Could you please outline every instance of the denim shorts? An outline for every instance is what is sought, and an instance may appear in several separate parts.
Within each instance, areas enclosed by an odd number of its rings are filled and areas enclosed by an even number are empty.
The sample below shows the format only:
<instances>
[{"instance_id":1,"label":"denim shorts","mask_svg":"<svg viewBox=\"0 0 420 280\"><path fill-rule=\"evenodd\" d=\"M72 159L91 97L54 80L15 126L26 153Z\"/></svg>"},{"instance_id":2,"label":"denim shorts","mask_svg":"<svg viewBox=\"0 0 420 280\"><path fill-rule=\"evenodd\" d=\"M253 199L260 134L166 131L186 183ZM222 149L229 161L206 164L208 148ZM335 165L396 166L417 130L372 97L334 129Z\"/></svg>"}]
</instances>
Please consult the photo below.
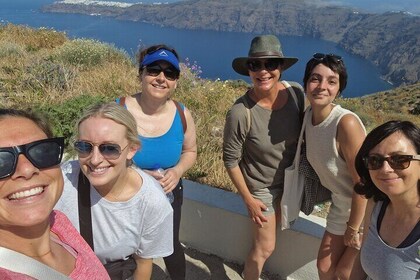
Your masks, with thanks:
<instances>
[{"instance_id":1,"label":"denim shorts","mask_svg":"<svg viewBox=\"0 0 420 280\"><path fill-rule=\"evenodd\" d=\"M263 211L264 216L269 216L275 214L279 209L280 211L280 206L281 198L283 193L283 189L279 186L272 186L274 187L263 188L252 191L251 192L252 196L256 199L258 199L264 203L264 204L268 209L267 211Z\"/></svg>"}]
</instances>

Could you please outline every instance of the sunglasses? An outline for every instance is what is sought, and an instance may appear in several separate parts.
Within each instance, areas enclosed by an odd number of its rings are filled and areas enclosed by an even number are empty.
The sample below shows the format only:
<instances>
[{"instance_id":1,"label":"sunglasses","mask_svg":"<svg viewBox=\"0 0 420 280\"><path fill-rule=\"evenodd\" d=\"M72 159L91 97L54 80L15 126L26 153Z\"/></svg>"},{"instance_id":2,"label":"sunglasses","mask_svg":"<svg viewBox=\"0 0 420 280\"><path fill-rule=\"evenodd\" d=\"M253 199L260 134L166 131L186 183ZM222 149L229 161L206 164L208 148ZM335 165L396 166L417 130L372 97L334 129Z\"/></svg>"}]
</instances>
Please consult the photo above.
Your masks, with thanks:
<instances>
[{"instance_id":1,"label":"sunglasses","mask_svg":"<svg viewBox=\"0 0 420 280\"><path fill-rule=\"evenodd\" d=\"M180 74L180 72L171 66L167 68L163 68L158 64L154 65L149 65L145 67L144 68L146 72L147 75L154 77L158 76L162 71L167 80L173 81L178 79Z\"/></svg>"},{"instance_id":2,"label":"sunglasses","mask_svg":"<svg viewBox=\"0 0 420 280\"><path fill-rule=\"evenodd\" d=\"M62 159L64 148L64 137L59 137L57 138L52 138L35 141L27 144L4 148L0 148L0 179L7 178L15 173L19 155L23 154L36 168L41 169L49 168L59 164Z\"/></svg>"},{"instance_id":3,"label":"sunglasses","mask_svg":"<svg viewBox=\"0 0 420 280\"><path fill-rule=\"evenodd\" d=\"M118 144L106 143L98 145L85 141L76 141L74 144L74 148L78 153L80 158L85 158L91 155L95 146L98 146L99 151L102 156L106 159L110 160L114 160L119 158L123 150L128 147L128 145L122 149L121 148Z\"/></svg>"},{"instance_id":4,"label":"sunglasses","mask_svg":"<svg viewBox=\"0 0 420 280\"><path fill-rule=\"evenodd\" d=\"M277 59L267 59L266 61L258 60L248 60L247 62L247 66L250 71L255 72L261 71L263 68L267 70L268 71L273 71L277 69L278 69L282 62L281 60Z\"/></svg>"},{"instance_id":5,"label":"sunglasses","mask_svg":"<svg viewBox=\"0 0 420 280\"><path fill-rule=\"evenodd\" d=\"M315 53L313 56L314 59L320 61L332 61L336 63L338 63L342 61L342 57L331 53L327 54L319 53Z\"/></svg>"},{"instance_id":6,"label":"sunglasses","mask_svg":"<svg viewBox=\"0 0 420 280\"><path fill-rule=\"evenodd\" d=\"M410 166L410 162L414 160L420 161L420 155L394 155L387 157L385 157L377 155L370 155L363 158L364 163L366 168L370 170L376 170L381 169L385 161L387 161L391 168L398 170L402 170L407 168Z\"/></svg>"}]
</instances>

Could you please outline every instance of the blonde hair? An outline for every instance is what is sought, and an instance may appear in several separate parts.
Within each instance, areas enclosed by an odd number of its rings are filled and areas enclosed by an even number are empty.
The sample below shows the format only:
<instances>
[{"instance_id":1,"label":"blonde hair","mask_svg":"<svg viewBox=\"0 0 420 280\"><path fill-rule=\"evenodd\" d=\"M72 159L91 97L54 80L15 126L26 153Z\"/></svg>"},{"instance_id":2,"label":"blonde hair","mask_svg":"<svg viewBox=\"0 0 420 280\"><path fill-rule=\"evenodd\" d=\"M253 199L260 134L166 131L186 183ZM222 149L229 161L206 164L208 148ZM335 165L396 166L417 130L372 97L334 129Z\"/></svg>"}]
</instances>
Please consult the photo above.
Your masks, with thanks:
<instances>
[{"instance_id":1,"label":"blonde hair","mask_svg":"<svg viewBox=\"0 0 420 280\"><path fill-rule=\"evenodd\" d=\"M137 131L137 123L132 115L127 109L120 105L114 102L108 103L100 103L92 106L87 109L76 123L75 132L76 130L76 137L79 137L79 127L82 122L89 118L94 117L101 117L109 119L114 121L126 127L126 139L132 144L136 145L141 146Z\"/></svg>"}]
</instances>

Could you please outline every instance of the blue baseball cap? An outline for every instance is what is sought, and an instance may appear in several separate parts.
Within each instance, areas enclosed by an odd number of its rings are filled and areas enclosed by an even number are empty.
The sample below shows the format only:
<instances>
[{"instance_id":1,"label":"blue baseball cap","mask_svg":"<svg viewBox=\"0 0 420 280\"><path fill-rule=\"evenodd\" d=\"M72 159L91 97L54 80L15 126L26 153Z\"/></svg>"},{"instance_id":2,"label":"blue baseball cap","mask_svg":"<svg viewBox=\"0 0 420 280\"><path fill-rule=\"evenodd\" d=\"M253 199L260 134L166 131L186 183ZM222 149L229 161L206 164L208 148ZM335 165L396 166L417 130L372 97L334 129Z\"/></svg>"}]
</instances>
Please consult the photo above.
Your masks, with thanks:
<instances>
[{"instance_id":1,"label":"blue baseball cap","mask_svg":"<svg viewBox=\"0 0 420 280\"><path fill-rule=\"evenodd\" d=\"M160 49L148 54L146 54L141 64L141 68L151 64L157 61L166 61L169 63L179 71L180 71L179 62L175 54L170 51L166 49Z\"/></svg>"}]
</instances>

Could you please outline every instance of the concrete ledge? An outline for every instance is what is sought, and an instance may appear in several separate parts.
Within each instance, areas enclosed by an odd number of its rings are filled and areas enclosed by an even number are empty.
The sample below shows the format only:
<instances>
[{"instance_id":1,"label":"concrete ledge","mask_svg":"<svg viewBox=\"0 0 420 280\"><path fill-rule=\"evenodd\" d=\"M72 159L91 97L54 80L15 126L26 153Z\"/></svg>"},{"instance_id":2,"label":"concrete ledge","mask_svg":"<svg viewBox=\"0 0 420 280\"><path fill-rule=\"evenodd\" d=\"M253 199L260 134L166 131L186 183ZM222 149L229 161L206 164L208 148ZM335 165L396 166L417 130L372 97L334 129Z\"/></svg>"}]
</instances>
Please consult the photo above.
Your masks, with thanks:
<instances>
[{"instance_id":1,"label":"concrete ledge","mask_svg":"<svg viewBox=\"0 0 420 280\"><path fill-rule=\"evenodd\" d=\"M216 255L226 260L239 263L243 263L250 249L252 240L251 235L252 225L243 202L239 195L190 181L184 179L184 203L182 213L182 222L180 232L180 240L188 246L203 252ZM266 263L264 269L271 273L279 275L281 279L298 279L302 280L317 279L316 260L318 250L325 227L325 219L313 216L307 217L301 213L301 217L296 221L291 230L278 230L276 247L275 251Z\"/></svg>"}]
</instances>

